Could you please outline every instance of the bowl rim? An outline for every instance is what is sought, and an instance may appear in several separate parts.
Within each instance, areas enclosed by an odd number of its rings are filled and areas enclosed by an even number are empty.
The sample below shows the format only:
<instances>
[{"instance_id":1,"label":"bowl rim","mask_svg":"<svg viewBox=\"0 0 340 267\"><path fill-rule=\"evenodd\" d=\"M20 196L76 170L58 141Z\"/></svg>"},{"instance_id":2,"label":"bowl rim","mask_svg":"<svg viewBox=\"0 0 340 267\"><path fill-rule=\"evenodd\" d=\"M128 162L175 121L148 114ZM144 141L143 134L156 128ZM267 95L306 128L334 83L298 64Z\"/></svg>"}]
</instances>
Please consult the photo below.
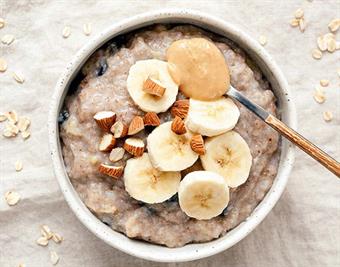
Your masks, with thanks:
<instances>
[{"instance_id":1,"label":"bowl rim","mask_svg":"<svg viewBox=\"0 0 340 267\"><path fill-rule=\"evenodd\" d=\"M296 128L297 124L296 113L287 82L277 65L260 44L232 24L217 17L198 11L187 9L161 9L150 12L143 13L121 21L112 25L92 39L77 52L56 84L55 91L52 97L48 120L49 144L55 174L62 192L68 204L81 222L95 235L111 246L133 256L148 260L160 262L179 262L190 261L214 255L231 247L246 236L261 222L274 206L280 197L286 185L295 157L294 146L283 139L281 145L284 149L281 154L278 174L275 179L271 188L249 217L222 237L205 243L189 244L179 248L170 248L137 240L131 239L111 229L94 216L83 203L74 189L66 172L61 153L57 118L70 82L83 64L93 52L110 39L119 34L156 23L164 23L169 20L195 24L201 26L221 30L229 35L227 36L241 46L246 44L251 51L267 68L277 84L281 99L286 108L283 112L284 120L291 128Z\"/></svg>"}]
</instances>

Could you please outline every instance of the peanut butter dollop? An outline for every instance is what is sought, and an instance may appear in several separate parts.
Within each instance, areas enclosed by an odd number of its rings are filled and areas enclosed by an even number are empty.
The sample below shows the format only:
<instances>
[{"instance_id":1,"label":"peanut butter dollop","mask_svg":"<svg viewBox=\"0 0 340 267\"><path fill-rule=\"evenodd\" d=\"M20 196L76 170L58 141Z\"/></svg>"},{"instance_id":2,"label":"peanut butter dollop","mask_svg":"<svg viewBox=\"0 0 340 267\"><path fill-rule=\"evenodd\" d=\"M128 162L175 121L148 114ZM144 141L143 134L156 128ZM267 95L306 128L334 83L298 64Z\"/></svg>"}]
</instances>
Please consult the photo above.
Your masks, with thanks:
<instances>
[{"instance_id":1,"label":"peanut butter dollop","mask_svg":"<svg viewBox=\"0 0 340 267\"><path fill-rule=\"evenodd\" d=\"M168 67L170 73L175 82L179 85L179 89L188 97L200 100L205 100L207 101L216 99L220 97L228 90L230 83L229 70L222 53L213 43L203 38L193 38L191 39L184 39L173 42L167 50L167 60L169 64Z\"/></svg>"}]
</instances>

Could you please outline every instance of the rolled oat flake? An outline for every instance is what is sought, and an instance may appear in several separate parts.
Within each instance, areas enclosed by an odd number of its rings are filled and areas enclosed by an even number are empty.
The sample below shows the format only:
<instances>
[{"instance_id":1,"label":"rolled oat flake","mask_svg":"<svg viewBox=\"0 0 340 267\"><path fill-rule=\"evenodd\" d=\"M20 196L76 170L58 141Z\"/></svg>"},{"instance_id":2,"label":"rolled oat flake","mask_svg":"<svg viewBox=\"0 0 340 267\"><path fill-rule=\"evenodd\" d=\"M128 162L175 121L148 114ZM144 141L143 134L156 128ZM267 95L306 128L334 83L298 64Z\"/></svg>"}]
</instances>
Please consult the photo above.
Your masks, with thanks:
<instances>
[{"instance_id":1,"label":"rolled oat flake","mask_svg":"<svg viewBox=\"0 0 340 267\"><path fill-rule=\"evenodd\" d=\"M2 18L0 18L0 29L4 27L5 25L5 20Z\"/></svg>"},{"instance_id":2,"label":"rolled oat flake","mask_svg":"<svg viewBox=\"0 0 340 267\"><path fill-rule=\"evenodd\" d=\"M1 40L2 43L8 45L10 45L14 40L15 39L13 35L9 34L7 34L3 36Z\"/></svg>"},{"instance_id":3,"label":"rolled oat flake","mask_svg":"<svg viewBox=\"0 0 340 267\"><path fill-rule=\"evenodd\" d=\"M8 205L11 206L16 205L20 200L20 194L14 191L9 191L5 193L5 199Z\"/></svg>"},{"instance_id":4,"label":"rolled oat flake","mask_svg":"<svg viewBox=\"0 0 340 267\"><path fill-rule=\"evenodd\" d=\"M7 69L7 63L5 59L4 58L0 58L0 72L5 72Z\"/></svg>"}]
</instances>

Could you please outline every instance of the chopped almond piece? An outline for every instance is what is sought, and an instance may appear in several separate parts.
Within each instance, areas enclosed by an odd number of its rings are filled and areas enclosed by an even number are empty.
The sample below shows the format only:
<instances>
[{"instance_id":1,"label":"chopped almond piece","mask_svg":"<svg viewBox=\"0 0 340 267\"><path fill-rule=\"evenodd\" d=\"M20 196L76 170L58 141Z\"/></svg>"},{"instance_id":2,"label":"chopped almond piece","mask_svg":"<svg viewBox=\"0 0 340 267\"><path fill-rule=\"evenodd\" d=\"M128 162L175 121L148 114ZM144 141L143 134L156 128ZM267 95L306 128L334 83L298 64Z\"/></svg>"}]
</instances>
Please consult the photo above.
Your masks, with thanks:
<instances>
[{"instance_id":1,"label":"chopped almond piece","mask_svg":"<svg viewBox=\"0 0 340 267\"><path fill-rule=\"evenodd\" d=\"M162 86L159 82L151 78L147 78L144 82L143 87L143 91L149 94L156 96L161 97L164 95L166 88Z\"/></svg>"},{"instance_id":2,"label":"chopped almond piece","mask_svg":"<svg viewBox=\"0 0 340 267\"><path fill-rule=\"evenodd\" d=\"M116 118L116 114L114 112L110 111L103 111L96 113L93 117L99 127L106 132L109 132L111 127L115 122Z\"/></svg>"},{"instance_id":3,"label":"chopped almond piece","mask_svg":"<svg viewBox=\"0 0 340 267\"><path fill-rule=\"evenodd\" d=\"M128 131L128 135L132 135L136 134L142 130L144 129L144 123L143 118L139 116L135 116L132 120L129 126Z\"/></svg>"},{"instance_id":4,"label":"chopped almond piece","mask_svg":"<svg viewBox=\"0 0 340 267\"><path fill-rule=\"evenodd\" d=\"M204 155L205 153L204 141L202 136L200 135L194 135L191 139L190 143L191 149L195 152L200 155Z\"/></svg>"},{"instance_id":5,"label":"chopped almond piece","mask_svg":"<svg viewBox=\"0 0 340 267\"><path fill-rule=\"evenodd\" d=\"M111 177L116 178L116 179L121 177L123 173L124 169L124 167L122 166L112 166L104 164L100 164L98 168L98 171L103 174L105 174Z\"/></svg>"},{"instance_id":6,"label":"chopped almond piece","mask_svg":"<svg viewBox=\"0 0 340 267\"><path fill-rule=\"evenodd\" d=\"M109 160L112 162L116 162L120 160L124 157L125 151L123 148L119 147L112 149L111 153L110 151Z\"/></svg>"},{"instance_id":7,"label":"chopped almond piece","mask_svg":"<svg viewBox=\"0 0 340 267\"><path fill-rule=\"evenodd\" d=\"M172 122L171 126L171 130L175 133L179 135L185 134L187 132L185 126L184 122L183 121L180 117L176 116Z\"/></svg>"},{"instance_id":8,"label":"chopped almond piece","mask_svg":"<svg viewBox=\"0 0 340 267\"><path fill-rule=\"evenodd\" d=\"M145 145L142 139L138 138L129 138L127 139L126 139L124 144L123 146L125 150L134 156L138 157L142 156L143 153L145 148Z\"/></svg>"},{"instance_id":9,"label":"chopped almond piece","mask_svg":"<svg viewBox=\"0 0 340 267\"><path fill-rule=\"evenodd\" d=\"M147 126L159 126L160 124L160 120L158 116L155 112L149 112L145 114L144 119L144 125Z\"/></svg>"},{"instance_id":10,"label":"chopped almond piece","mask_svg":"<svg viewBox=\"0 0 340 267\"><path fill-rule=\"evenodd\" d=\"M113 135L108 133L103 136L99 145L99 150L103 152L107 152L112 150L114 147L116 143L116 140Z\"/></svg>"},{"instance_id":11,"label":"chopped almond piece","mask_svg":"<svg viewBox=\"0 0 340 267\"><path fill-rule=\"evenodd\" d=\"M114 123L111 128L111 132L112 132L115 138L122 138L126 136L128 132L128 127L122 121L118 121Z\"/></svg>"},{"instance_id":12,"label":"chopped almond piece","mask_svg":"<svg viewBox=\"0 0 340 267\"><path fill-rule=\"evenodd\" d=\"M187 99L183 99L181 100L177 100L173 105L171 109L171 113L174 117L177 116L181 118L181 119L185 119L188 113L189 109L189 100Z\"/></svg>"}]
</instances>

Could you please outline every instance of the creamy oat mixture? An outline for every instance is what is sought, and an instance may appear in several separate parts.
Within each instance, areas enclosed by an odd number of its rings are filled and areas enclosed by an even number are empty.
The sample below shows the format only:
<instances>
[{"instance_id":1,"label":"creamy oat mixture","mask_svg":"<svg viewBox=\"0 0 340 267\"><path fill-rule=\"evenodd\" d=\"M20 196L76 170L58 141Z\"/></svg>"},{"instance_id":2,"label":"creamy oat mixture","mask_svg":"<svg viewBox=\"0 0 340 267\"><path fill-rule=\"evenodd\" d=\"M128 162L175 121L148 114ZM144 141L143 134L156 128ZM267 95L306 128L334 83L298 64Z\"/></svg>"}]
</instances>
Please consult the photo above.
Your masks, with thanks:
<instances>
[{"instance_id":1,"label":"creamy oat mixture","mask_svg":"<svg viewBox=\"0 0 340 267\"><path fill-rule=\"evenodd\" d=\"M115 38L109 45L97 51L83 68L81 77L71 85L70 93L65 102L65 109L60 116L60 131L63 147L63 154L66 168L73 185L81 198L91 211L106 224L130 237L171 247L179 247L192 242L205 242L220 237L247 218L269 190L277 173L279 157L279 136L259 119L237 103L241 113L239 121L234 129L245 139L251 151L253 162L249 177L245 184L230 190L230 203L221 215L209 220L198 220L188 217L179 207L177 195L160 204L146 204L132 199L124 189L123 178L116 180L97 173L98 165L103 162L109 162L108 155L97 150L102 134L92 117L95 113L104 110L111 110L116 112L119 119L129 123L135 115L145 114L135 106L126 89L126 82L130 67L137 61L152 58L165 60L166 50L174 41L185 38L200 37L210 38L222 52L229 67L231 84L249 98L270 112L276 114L275 98L269 84L243 52L228 40L191 26L177 26L173 28L162 26L141 30L128 36ZM182 177L190 171L202 169L199 160L192 167L182 172ZM170 120L172 116L168 112L159 114L162 122ZM136 136L143 138L152 130L147 128ZM130 157L126 152L124 158L116 165L123 164Z\"/></svg>"}]
</instances>

